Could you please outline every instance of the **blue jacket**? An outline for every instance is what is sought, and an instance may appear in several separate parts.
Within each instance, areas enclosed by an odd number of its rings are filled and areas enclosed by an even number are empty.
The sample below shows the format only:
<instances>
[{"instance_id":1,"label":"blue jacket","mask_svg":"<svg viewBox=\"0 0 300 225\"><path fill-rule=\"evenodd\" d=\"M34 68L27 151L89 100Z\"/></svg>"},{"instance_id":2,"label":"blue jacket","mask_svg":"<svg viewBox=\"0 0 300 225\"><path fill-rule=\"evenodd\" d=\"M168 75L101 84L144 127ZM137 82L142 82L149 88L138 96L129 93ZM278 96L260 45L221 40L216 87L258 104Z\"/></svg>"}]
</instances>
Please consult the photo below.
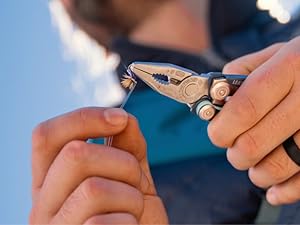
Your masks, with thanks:
<instances>
[{"instance_id":1,"label":"blue jacket","mask_svg":"<svg viewBox=\"0 0 300 225\"><path fill-rule=\"evenodd\" d=\"M147 87L140 81L137 89L126 106L126 110L132 113L139 119L140 125L148 144L148 151L150 162L156 164L212 154L221 154L225 152L213 146L209 140L207 134L207 123L202 121L197 117L190 113L188 107L171 100L156 93ZM212 37L214 46L213 50L224 63L239 56L264 48L275 42L285 41L290 39L297 35L298 26L300 19L294 21L287 25L282 25L278 23L270 17L264 12L257 10L254 0L212 0L210 8L211 25ZM193 55L168 49L157 48L150 46L145 46L132 43L125 38L117 38L112 43L111 50L119 54L121 58L122 65L119 66L118 71L119 76L123 76L124 70L123 64L127 65L134 61L144 61L167 62L179 65L193 70L197 72L221 71L223 64L216 64L213 60L209 60L203 55Z\"/></svg>"}]
</instances>

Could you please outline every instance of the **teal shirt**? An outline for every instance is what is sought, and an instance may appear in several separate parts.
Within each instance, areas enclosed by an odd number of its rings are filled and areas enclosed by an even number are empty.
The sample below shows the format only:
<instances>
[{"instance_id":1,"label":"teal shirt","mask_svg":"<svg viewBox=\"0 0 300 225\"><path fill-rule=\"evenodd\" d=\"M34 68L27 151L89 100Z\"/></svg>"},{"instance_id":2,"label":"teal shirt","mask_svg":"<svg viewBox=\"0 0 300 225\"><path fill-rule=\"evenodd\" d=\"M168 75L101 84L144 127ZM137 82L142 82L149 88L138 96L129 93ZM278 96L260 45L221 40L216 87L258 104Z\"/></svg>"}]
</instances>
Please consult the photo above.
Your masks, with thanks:
<instances>
[{"instance_id":1,"label":"teal shirt","mask_svg":"<svg viewBox=\"0 0 300 225\"><path fill-rule=\"evenodd\" d=\"M190 112L188 106L177 102L148 89L149 90L135 91L130 98L125 107L126 111L134 115L139 121L140 127L146 139L148 148L148 157L151 165L155 165L175 161L196 157L217 154L224 154L224 150L215 147L210 141L207 134L207 122L200 120L200 118Z\"/></svg>"},{"instance_id":2,"label":"teal shirt","mask_svg":"<svg viewBox=\"0 0 300 225\"><path fill-rule=\"evenodd\" d=\"M148 153L150 164L156 164L180 160L193 157L224 153L224 151L214 146L210 141L207 134L207 122L200 120L200 118L190 112L188 106L177 102L148 89L148 90L134 92L124 109L136 116L139 121L141 129L146 139L148 147Z\"/></svg>"}]
</instances>

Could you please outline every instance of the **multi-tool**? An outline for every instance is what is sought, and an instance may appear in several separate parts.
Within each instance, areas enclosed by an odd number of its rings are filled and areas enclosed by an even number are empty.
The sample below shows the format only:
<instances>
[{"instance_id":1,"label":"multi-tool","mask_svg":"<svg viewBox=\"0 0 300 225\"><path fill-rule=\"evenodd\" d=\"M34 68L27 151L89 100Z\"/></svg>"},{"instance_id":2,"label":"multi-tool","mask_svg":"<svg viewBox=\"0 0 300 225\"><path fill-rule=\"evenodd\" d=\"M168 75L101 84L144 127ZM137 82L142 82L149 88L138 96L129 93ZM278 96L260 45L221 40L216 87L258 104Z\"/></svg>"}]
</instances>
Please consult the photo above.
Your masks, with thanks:
<instances>
[{"instance_id":1,"label":"multi-tool","mask_svg":"<svg viewBox=\"0 0 300 225\"><path fill-rule=\"evenodd\" d=\"M128 72L135 75L139 78L154 90L161 94L173 99L181 103L187 104L192 112L198 115L202 120L211 121L218 111L220 111L224 105L235 92L242 84L246 77L245 75L231 75L214 72L199 74L191 70L171 64L161 63L139 62L135 62L128 66Z\"/></svg>"}]
</instances>

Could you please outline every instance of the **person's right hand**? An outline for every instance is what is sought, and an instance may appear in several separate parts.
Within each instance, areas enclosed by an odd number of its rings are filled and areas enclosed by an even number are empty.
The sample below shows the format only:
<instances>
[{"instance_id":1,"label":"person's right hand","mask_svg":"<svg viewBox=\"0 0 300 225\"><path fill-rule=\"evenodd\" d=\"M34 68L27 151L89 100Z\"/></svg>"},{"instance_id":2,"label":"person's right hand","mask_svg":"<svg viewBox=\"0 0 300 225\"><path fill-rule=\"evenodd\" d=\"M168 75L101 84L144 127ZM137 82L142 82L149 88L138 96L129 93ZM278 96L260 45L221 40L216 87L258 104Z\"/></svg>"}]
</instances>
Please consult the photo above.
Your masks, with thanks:
<instances>
[{"instance_id":1,"label":"person's right hand","mask_svg":"<svg viewBox=\"0 0 300 225\"><path fill-rule=\"evenodd\" d=\"M85 108L63 115L40 124L33 132L32 149L32 167L33 179L32 183L33 205L30 216L30 224L164 224L168 222L164 207L161 200L157 195L150 172L146 156L146 144L135 119L124 111L119 109ZM86 143L88 138L106 137L114 135L113 147Z\"/></svg>"},{"instance_id":2,"label":"person's right hand","mask_svg":"<svg viewBox=\"0 0 300 225\"><path fill-rule=\"evenodd\" d=\"M249 177L254 184L261 188L267 189L266 198L272 205L289 204L294 203L300 200L300 168L296 159L292 159L283 143L291 137L294 141L294 150L293 154L297 155L300 144L300 40L300 36L288 42L276 44L258 52L247 55L235 60L224 67L223 73L228 74L249 74L249 76L243 84L234 95L229 100L219 114L213 119L208 128L208 132L211 139L214 144L220 147L227 148L227 157L229 161L236 169L249 171Z\"/></svg>"}]
</instances>

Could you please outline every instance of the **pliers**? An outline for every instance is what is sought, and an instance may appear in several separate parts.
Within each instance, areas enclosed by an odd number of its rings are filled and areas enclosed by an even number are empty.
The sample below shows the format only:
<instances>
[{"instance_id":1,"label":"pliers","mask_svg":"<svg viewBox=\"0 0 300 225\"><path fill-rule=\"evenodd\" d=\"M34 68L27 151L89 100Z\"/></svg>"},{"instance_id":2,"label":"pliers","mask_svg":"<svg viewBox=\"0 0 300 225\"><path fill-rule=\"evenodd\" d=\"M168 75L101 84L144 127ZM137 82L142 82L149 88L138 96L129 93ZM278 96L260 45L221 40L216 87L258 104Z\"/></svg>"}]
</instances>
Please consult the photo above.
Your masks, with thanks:
<instances>
[{"instance_id":1,"label":"pliers","mask_svg":"<svg viewBox=\"0 0 300 225\"><path fill-rule=\"evenodd\" d=\"M164 95L181 103L187 104L192 112L199 116L202 120L209 121L220 111L226 102L242 84L247 77L244 75L230 75L214 72L199 74L191 70L171 64L164 63L142 62L135 62L128 66L128 71L139 78L154 90L163 95Z\"/></svg>"}]
</instances>

